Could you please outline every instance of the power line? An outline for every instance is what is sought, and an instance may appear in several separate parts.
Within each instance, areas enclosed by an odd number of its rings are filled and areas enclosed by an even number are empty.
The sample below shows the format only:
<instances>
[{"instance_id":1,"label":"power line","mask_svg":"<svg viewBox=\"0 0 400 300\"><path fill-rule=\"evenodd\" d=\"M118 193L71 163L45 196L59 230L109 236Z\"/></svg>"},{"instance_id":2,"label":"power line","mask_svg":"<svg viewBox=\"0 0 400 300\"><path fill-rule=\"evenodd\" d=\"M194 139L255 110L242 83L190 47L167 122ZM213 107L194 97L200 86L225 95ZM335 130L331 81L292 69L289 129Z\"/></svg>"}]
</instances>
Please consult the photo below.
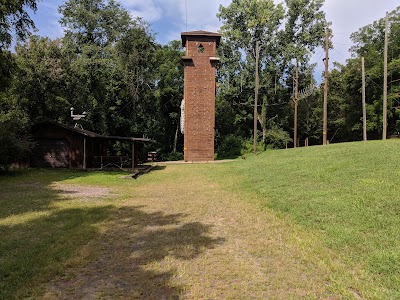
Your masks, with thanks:
<instances>
[{"instance_id":1,"label":"power line","mask_svg":"<svg viewBox=\"0 0 400 300\"><path fill-rule=\"evenodd\" d=\"M346 60L349 59L345 57L342 53L337 50L338 49L333 48L334 51L336 52Z\"/></svg>"},{"instance_id":2,"label":"power line","mask_svg":"<svg viewBox=\"0 0 400 300\"><path fill-rule=\"evenodd\" d=\"M376 83L370 78L367 76L367 79L373 83L383 91L383 88Z\"/></svg>"}]
</instances>

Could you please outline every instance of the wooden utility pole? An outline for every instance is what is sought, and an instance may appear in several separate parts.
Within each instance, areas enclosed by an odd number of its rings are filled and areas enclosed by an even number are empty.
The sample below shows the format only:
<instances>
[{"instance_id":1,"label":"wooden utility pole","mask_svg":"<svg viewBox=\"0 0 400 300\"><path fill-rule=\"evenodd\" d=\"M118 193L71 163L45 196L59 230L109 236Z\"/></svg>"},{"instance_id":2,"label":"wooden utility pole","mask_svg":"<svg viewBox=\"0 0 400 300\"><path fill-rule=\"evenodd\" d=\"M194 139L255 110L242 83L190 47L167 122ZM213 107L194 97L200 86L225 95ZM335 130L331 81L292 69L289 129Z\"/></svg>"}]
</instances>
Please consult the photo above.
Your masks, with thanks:
<instances>
[{"instance_id":1,"label":"wooden utility pole","mask_svg":"<svg viewBox=\"0 0 400 300\"><path fill-rule=\"evenodd\" d=\"M384 76L383 97L383 130L382 139L386 141L387 133L387 73L388 65L387 67L388 53L388 13L386 13L385 27L385 31L384 52Z\"/></svg>"},{"instance_id":2,"label":"wooden utility pole","mask_svg":"<svg viewBox=\"0 0 400 300\"><path fill-rule=\"evenodd\" d=\"M325 47L326 54L325 59L325 78L324 93L323 114L323 145L327 145L327 113L328 83L328 75L329 55L328 53L329 49L329 30L330 29L326 28Z\"/></svg>"},{"instance_id":3,"label":"wooden utility pole","mask_svg":"<svg viewBox=\"0 0 400 300\"><path fill-rule=\"evenodd\" d=\"M363 141L367 141L366 121L366 108L365 89L365 70L364 57L361 57L362 71L362 103L363 121Z\"/></svg>"},{"instance_id":4,"label":"wooden utility pole","mask_svg":"<svg viewBox=\"0 0 400 300\"><path fill-rule=\"evenodd\" d=\"M298 65L296 61L296 66L295 85L295 93L293 101L294 103L294 148L298 147L297 146L297 122L298 104L298 100L299 102L298 96L299 82Z\"/></svg>"},{"instance_id":5,"label":"wooden utility pole","mask_svg":"<svg viewBox=\"0 0 400 300\"><path fill-rule=\"evenodd\" d=\"M257 153L257 117L258 113L257 111L258 101L259 77L258 73L259 65L258 67L259 47L259 41L257 41L256 44L256 63L255 70L255 94L254 113L254 155L258 154Z\"/></svg>"}]
</instances>

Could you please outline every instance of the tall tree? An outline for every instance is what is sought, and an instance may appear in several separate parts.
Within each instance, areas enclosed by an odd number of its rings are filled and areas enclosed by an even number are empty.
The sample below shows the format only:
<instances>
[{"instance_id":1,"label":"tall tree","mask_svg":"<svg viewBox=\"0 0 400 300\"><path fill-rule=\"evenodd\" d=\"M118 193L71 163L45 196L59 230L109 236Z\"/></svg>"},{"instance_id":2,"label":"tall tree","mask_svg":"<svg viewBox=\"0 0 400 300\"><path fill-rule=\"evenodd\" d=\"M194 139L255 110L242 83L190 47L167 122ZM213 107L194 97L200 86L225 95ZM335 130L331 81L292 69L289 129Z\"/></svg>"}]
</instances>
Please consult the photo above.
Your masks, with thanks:
<instances>
[{"instance_id":1,"label":"tall tree","mask_svg":"<svg viewBox=\"0 0 400 300\"><path fill-rule=\"evenodd\" d=\"M333 114L333 119L330 123L338 132L337 141L362 140L361 87L361 56L365 56L366 76L366 92L367 126L368 136L373 139L381 137L382 133L383 60L384 38L385 19L383 18L356 31L350 36L355 45L351 48L352 58L348 60L345 65L336 65L331 77L332 83L331 89ZM400 37L400 6L393 11L389 13L389 48L388 79L389 83L388 98L388 134L398 134L400 130L400 114L399 110L400 102L400 47L398 41Z\"/></svg>"},{"instance_id":2,"label":"tall tree","mask_svg":"<svg viewBox=\"0 0 400 300\"><path fill-rule=\"evenodd\" d=\"M175 40L164 46L162 46L155 51L155 60L158 62L156 83L155 88L155 94L159 108L159 117L161 125L159 138L163 148L165 148L164 152L177 152L177 148L182 151L182 136L179 131L180 125L180 106L183 96L183 86L184 76L183 65L181 62L181 58L184 53L181 45L181 41ZM178 146L178 141L180 142Z\"/></svg>"},{"instance_id":3,"label":"tall tree","mask_svg":"<svg viewBox=\"0 0 400 300\"><path fill-rule=\"evenodd\" d=\"M19 106L27 115L32 123L50 119L64 121L69 109L65 97L65 87L66 71L63 65L63 57L61 49L62 45L60 39L53 40L32 35L27 43L17 44L16 49L16 61L18 66L16 76L22 80L15 80L12 91L14 95L18 95L15 100Z\"/></svg>"},{"instance_id":4,"label":"tall tree","mask_svg":"<svg viewBox=\"0 0 400 300\"><path fill-rule=\"evenodd\" d=\"M295 64L301 64L309 62L312 54L316 48L320 47L323 48L325 41L325 30L329 24L326 20L325 14L321 9L324 3L324 0L285 0L286 7L285 26L284 30L280 32L280 38L281 50L284 55L286 64L292 63L293 59Z\"/></svg>"},{"instance_id":5,"label":"tall tree","mask_svg":"<svg viewBox=\"0 0 400 300\"><path fill-rule=\"evenodd\" d=\"M34 24L26 10L28 8L35 12L37 8L36 4L37 0L7 0L0 2L0 51L6 49L11 45L12 39L12 32L14 31L20 39L24 40L27 36L31 28L34 28Z\"/></svg>"},{"instance_id":6,"label":"tall tree","mask_svg":"<svg viewBox=\"0 0 400 300\"><path fill-rule=\"evenodd\" d=\"M264 143L266 137L268 124L273 124L274 128L280 128L289 129L288 125L289 117L287 113L290 107L289 100L292 89L293 74L298 61L301 67L300 76L304 79L300 88L306 87L313 80L307 75L310 71L309 60L314 50L323 44L324 38L324 30L327 24L324 13L320 10L324 0L285 0L285 6L281 4L275 5L273 1L264 0L260 1L254 0L247 1L243 0L235 0L227 7L221 7L217 16L222 20L223 24L221 28L225 42L238 50L239 54L235 63L222 59L222 65L223 71L230 67L229 76L225 73L221 79L238 86L237 78L240 78L241 85L240 93L232 89L232 84L223 84L224 91L227 86L241 98L240 104L247 102L246 106L241 106L242 116L249 115L253 99L251 92L254 88L255 52L255 43L258 39L261 45L260 56L260 93L261 103L258 109L258 120L261 126ZM243 81L245 85L246 93L243 93ZM274 118L274 122L268 122L268 118Z\"/></svg>"},{"instance_id":7,"label":"tall tree","mask_svg":"<svg viewBox=\"0 0 400 300\"><path fill-rule=\"evenodd\" d=\"M91 129L106 133L115 133L117 127L124 134L135 132L134 128L121 128L124 118L120 116L130 111L123 107L119 107L132 99L135 90L134 85L141 81L137 68L147 55L152 47L152 38L149 34L145 24L139 20L133 20L126 9L113 0L71 0L60 6L59 10L62 15L60 22L65 30L65 36L63 40L63 46L65 54L71 57L71 63L69 67L68 88L71 99L70 104L77 108L88 112L87 126ZM141 49L138 55L136 49Z\"/></svg>"},{"instance_id":8,"label":"tall tree","mask_svg":"<svg viewBox=\"0 0 400 300\"><path fill-rule=\"evenodd\" d=\"M35 12L37 8L36 5L36 0L4 0L0 2L0 144L2 145L0 151L0 167L7 168L10 164L23 157L29 149L30 144L27 132L28 132L29 120L14 100L16 99L11 90L17 67L15 60L15 56L9 51L12 41L12 34L15 33L19 40L25 40L30 32L30 29L34 28L34 24L27 12L27 7Z\"/></svg>"},{"instance_id":9,"label":"tall tree","mask_svg":"<svg viewBox=\"0 0 400 300\"><path fill-rule=\"evenodd\" d=\"M124 32L128 29L131 24L131 19L127 10L122 8L121 4L113 0L70 0L59 6L59 11L62 15L60 22L65 29L66 35L71 37L77 46L88 44L92 44L104 47L116 42Z\"/></svg>"},{"instance_id":10,"label":"tall tree","mask_svg":"<svg viewBox=\"0 0 400 300\"><path fill-rule=\"evenodd\" d=\"M285 0L287 9L286 14L286 22L284 30L280 34L280 39L281 47L286 68L290 65L294 65L296 75L298 74L300 66L305 72L312 54L317 47L323 47L325 40L325 30L329 24L325 18L325 14L321 9L325 0ZM299 103L296 94L293 99L294 111L294 138L297 138L297 111ZM295 79L296 91L307 86L297 78ZM298 143L294 141L295 145Z\"/></svg>"},{"instance_id":11,"label":"tall tree","mask_svg":"<svg viewBox=\"0 0 400 300\"><path fill-rule=\"evenodd\" d=\"M281 4L275 5L273 0L233 0L230 5L226 7L220 6L219 11L217 15L223 24L221 31L226 42L232 45L232 47L240 51L244 52L245 56L241 59L246 62L246 67L251 75L255 73L255 68L260 66L255 66L256 48L256 43L259 42L260 49L259 54L259 59L262 73L267 67L275 69L277 54L277 39L279 28L283 20L284 14L284 10ZM264 114L256 117L262 126L263 136L263 141L265 141L266 123L265 113L266 113L267 98L265 94L263 99L261 112ZM266 72L261 79L260 87L266 87L268 81ZM251 102L249 102L248 111L251 107ZM251 97L243 101L251 101ZM251 87L251 83L247 88Z\"/></svg>"}]
</instances>

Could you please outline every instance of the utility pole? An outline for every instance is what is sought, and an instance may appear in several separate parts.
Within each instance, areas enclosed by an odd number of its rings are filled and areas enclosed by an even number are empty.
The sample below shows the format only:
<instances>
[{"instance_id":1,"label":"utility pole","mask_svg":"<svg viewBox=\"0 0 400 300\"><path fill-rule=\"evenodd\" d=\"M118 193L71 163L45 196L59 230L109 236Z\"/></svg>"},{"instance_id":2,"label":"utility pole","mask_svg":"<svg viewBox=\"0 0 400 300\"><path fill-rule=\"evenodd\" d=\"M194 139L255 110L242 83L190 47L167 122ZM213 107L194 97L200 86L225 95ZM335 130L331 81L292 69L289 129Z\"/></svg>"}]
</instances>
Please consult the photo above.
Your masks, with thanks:
<instances>
[{"instance_id":1,"label":"utility pole","mask_svg":"<svg viewBox=\"0 0 400 300\"><path fill-rule=\"evenodd\" d=\"M362 71L362 102L363 120L363 141L367 141L366 121L366 108L365 89L365 70L364 57L361 57Z\"/></svg>"},{"instance_id":2,"label":"utility pole","mask_svg":"<svg viewBox=\"0 0 400 300\"><path fill-rule=\"evenodd\" d=\"M296 66L295 85L295 93L293 101L294 101L294 148L298 147L297 146L297 122L298 104L298 100L299 102L298 95L299 82L298 65L296 60Z\"/></svg>"},{"instance_id":3,"label":"utility pole","mask_svg":"<svg viewBox=\"0 0 400 300\"><path fill-rule=\"evenodd\" d=\"M325 78L324 93L323 114L323 145L327 145L327 113L328 83L328 74L329 54L328 55L329 47L329 30L330 29L326 28L325 45L326 56L325 57Z\"/></svg>"},{"instance_id":4,"label":"utility pole","mask_svg":"<svg viewBox=\"0 0 400 300\"><path fill-rule=\"evenodd\" d=\"M259 41L257 41L256 44L256 64L255 69L256 67L255 74L255 94L254 113L254 155L258 154L257 153L257 116L258 96L258 92L259 86L258 88L259 82L258 73L259 65L258 67L259 49Z\"/></svg>"},{"instance_id":5,"label":"utility pole","mask_svg":"<svg viewBox=\"0 0 400 300\"><path fill-rule=\"evenodd\" d=\"M384 53L384 76L383 97L383 132L382 139L386 141L387 133L387 74L388 68L387 64L388 56L388 14L386 11L385 30Z\"/></svg>"}]
</instances>

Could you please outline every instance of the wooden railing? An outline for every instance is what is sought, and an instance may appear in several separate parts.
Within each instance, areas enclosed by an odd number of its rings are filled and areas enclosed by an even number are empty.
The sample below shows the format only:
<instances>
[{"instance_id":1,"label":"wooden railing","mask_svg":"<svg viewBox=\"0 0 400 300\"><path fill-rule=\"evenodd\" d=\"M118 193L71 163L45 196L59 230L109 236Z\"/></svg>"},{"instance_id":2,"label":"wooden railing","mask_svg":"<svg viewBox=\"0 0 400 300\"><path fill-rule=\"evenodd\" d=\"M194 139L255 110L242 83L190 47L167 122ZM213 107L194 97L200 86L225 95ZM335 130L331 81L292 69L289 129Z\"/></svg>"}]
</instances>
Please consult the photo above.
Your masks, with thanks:
<instances>
[{"instance_id":1,"label":"wooden railing","mask_svg":"<svg viewBox=\"0 0 400 300\"><path fill-rule=\"evenodd\" d=\"M121 169L125 166L129 166L131 162L129 156L94 156L93 159L93 164L95 168L101 168L99 169L107 168L107 167L111 168L115 167Z\"/></svg>"}]
</instances>

